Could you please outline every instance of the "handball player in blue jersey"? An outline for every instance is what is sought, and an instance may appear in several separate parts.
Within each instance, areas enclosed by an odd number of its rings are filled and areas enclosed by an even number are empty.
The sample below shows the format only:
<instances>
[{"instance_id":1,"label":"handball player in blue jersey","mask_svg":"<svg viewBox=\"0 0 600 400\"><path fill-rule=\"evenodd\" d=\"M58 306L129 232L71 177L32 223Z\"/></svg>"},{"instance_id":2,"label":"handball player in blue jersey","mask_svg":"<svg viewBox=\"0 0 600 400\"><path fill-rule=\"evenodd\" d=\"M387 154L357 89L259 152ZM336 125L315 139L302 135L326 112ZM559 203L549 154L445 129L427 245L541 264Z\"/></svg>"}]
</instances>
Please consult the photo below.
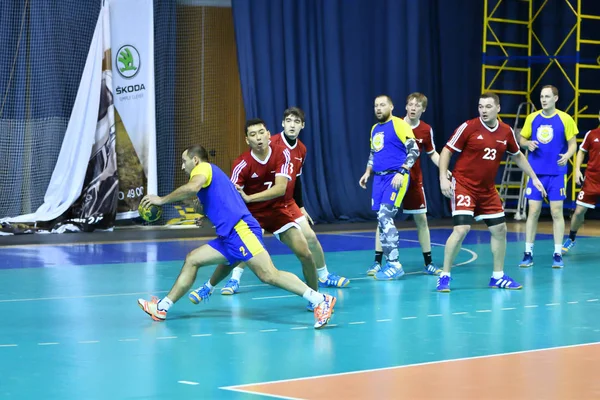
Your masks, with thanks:
<instances>
[{"instance_id":1,"label":"handball player in blue jersey","mask_svg":"<svg viewBox=\"0 0 600 400\"><path fill-rule=\"evenodd\" d=\"M563 268L562 249L562 241L564 233L563 201L566 197L566 178L568 162L575 153L577 149L576 137L578 130L574 120L566 113L556 109L555 105L558 100L558 91L553 85L543 86L540 95L542 110L532 113L527 117L521 132L520 145L529 150L528 161L542 183L547 193L553 222L554 245L552 263L553 268ZM539 217L541 212L543 197L539 190L529 180L526 190L529 206L526 227L526 239L524 256L519 267L533 267L533 248Z\"/></svg>"},{"instance_id":2,"label":"handball player in blue jersey","mask_svg":"<svg viewBox=\"0 0 600 400\"><path fill-rule=\"evenodd\" d=\"M409 186L410 178L410 170L418 158L420 153L414 134L409 124L402 119L392 115L393 103L390 97L386 95L382 95L375 98L374 110L378 122L371 128L371 153L368 167L364 175L359 179L359 185L366 189L366 184L372 171L375 175L372 190L372 210L377 211L378 227L382 249L387 262L385 266L373 276L377 280L393 280L404 276L404 271L399 261L398 243L399 237L394 222L394 218L401 205Z\"/></svg>"},{"instance_id":3,"label":"handball player in blue jersey","mask_svg":"<svg viewBox=\"0 0 600 400\"><path fill-rule=\"evenodd\" d=\"M206 244L190 252L187 256L178 278L167 296L161 299L155 297L150 300L138 299L138 305L156 321L165 320L169 309L176 302L191 288L196 278L198 268L210 265L225 264L234 267L241 262L245 262L261 281L283 289L303 297L314 306L315 323L314 327L318 329L326 325L330 318L336 301L335 297L318 293L311 289L294 274L276 269L262 241L262 232L259 224L249 211L246 205L228 176L216 166L209 163L206 150L201 146L192 146L182 153L182 167L190 177L189 182L168 195L163 197L148 195L140 202L144 208L153 204L158 206L188 199L197 196L204 209L205 214L215 226L217 237ZM226 278L230 270L222 270L223 275L220 279Z\"/></svg>"}]
</instances>

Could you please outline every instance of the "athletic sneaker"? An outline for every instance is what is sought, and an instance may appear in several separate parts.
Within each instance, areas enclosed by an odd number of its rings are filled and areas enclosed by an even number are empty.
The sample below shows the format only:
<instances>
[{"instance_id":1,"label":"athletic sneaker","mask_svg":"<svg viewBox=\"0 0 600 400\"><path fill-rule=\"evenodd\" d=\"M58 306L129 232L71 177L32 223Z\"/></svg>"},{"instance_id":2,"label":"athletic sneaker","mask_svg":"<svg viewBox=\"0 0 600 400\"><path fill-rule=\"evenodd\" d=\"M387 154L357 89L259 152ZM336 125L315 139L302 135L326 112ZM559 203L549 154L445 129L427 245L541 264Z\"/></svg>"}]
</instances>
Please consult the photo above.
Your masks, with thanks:
<instances>
[{"instance_id":1,"label":"athletic sneaker","mask_svg":"<svg viewBox=\"0 0 600 400\"><path fill-rule=\"evenodd\" d=\"M520 262L519 267L526 268L530 267L534 265L532 253L528 252L526 252L525 251L523 260Z\"/></svg>"},{"instance_id":2,"label":"athletic sneaker","mask_svg":"<svg viewBox=\"0 0 600 400\"><path fill-rule=\"evenodd\" d=\"M513 290L517 290L522 288L522 285L518 283L511 278L507 275L505 274L502 278L498 279L491 277L488 287L493 288L500 288Z\"/></svg>"},{"instance_id":3,"label":"athletic sneaker","mask_svg":"<svg viewBox=\"0 0 600 400\"><path fill-rule=\"evenodd\" d=\"M336 301L336 298L330 295L324 294L325 299L314 308L314 313L315 321L314 328L319 329L323 327L330 321Z\"/></svg>"},{"instance_id":4,"label":"athletic sneaker","mask_svg":"<svg viewBox=\"0 0 600 400\"><path fill-rule=\"evenodd\" d=\"M221 288L221 294L224 295L232 295L238 292L239 290L239 281L235 279L231 278L227 282L223 288Z\"/></svg>"},{"instance_id":5,"label":"athletic sneaker","mask_svg":"<svg viewBox=\"0 0 600 400\"><path fill-rule=\"evenodd\" d=\"M567 238L563 245L562 246L562 254L566 254L568 252L575 246L576 242L571 240L570 238Z\"/></svg>"},{"instance_id":6,"label":"athletic sneaker","mask_svg":"<svg viewBox=\"0 0 600 400\"><path fill-rule=\"evenodd\" d=\"M432 263L424 267L424 273L430 275L437 275L439 276L441 274L442 270L436 267L434 263Z\"/></svg>"},{"instance_id":7,"label":"athletic sneaker","mask_svg":"<svg viewBox=\"0 0 600 400\"><path fill-rule=\"evenodd\" d=\"M450 292L450 281L453 279L449 276L445 275L446 276L440 276L438 279L436 288L438 292Z\"/></svg>"},{"instance_id":8,"label":"athletic sneaker","mask_svg":"<svg viewBox=\"0 0 600 400\"><path fill-rule=\"evenodd\" d=\"M143 299L138 299L138 306L145 312L150 315L153 320L158 321L163 321L166 319L167 311L158 309L158 303L160 298L153 296L150 301Z\"/></svg>"},{"instance_id":9,"label":"athletic sneaker","mask_svg":"<svg viewBox=\"0 0 600 400\"><path fill-rule=\"evenodd\" d=\"M377 262L373 262L375 263L367 270L367 276L373 276L378 272L381 270L381 264Z\"/></svg>"},{"instance_id":10,"label":"athletic sneaker","mask_svg":"<svg viewBox=\"0 0 600 400\"><path fill-rule=\"evenodd\" d=\"M383 270L380 271L375 274L374 279L379 280L395 280L401 278L405 273L403 269L401 264L397 263L398 267L388 262L385 266Z\"/></svg>"},{"instance_id":11,"label":"athletic sneaker","mask_svg":"<svg viewBox=\"0 0 600 400\"><path fill-rule=\"evenodd\" d=\"M207 285L205 284L200 288L191 292L190 293L188 297L190 301L194 304L198 304L202 301L208 301L209 297L212 295L213 289L209 289Z\"/></svg>"},{"instance_id":12,"label":"athletic sneaker","mask_svg":"<svg viewBox=\"0 0 600 400\"><path fill-rule=\"evenodd\" d=\"M336 275L332 273L329 273L326 279L323 279L319 278L318 281L318 286L321 287L330 287L339 288L346 287L350 282L347 278Z\"/></svg>"},{"instance_id":13,"label":"athletic sneaker","mask_svg":"<svg viewBox=\"0 0 600 400\"><path fill-rule=\"evenodd\" d=\"M552 268L563 268L564 266L563 260L561 254L555 253L553 256L553 261Z\"/></svg>"}]
</instances>

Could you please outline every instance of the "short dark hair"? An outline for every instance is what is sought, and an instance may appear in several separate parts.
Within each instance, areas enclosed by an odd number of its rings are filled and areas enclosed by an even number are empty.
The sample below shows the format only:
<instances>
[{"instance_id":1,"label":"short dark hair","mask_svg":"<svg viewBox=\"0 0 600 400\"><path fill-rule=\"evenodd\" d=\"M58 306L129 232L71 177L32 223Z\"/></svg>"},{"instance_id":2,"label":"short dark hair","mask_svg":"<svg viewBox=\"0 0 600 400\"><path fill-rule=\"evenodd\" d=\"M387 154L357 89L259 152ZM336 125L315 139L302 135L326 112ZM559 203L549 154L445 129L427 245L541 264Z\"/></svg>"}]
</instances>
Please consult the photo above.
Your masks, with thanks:
<instances>
[{"instance_id":1,"label":"short dark hair","mask_svg":"<svg viewBox=\"0 0 600 400\"><path fill-rule=\"evenodd\" d=\"M489 99L489 98L493 99L495 104L498 105L500 105L500 101L498 95L492 92L485 92L481 94L479 98L482 99Z\"/></svg>"},{"instance_id":2,"label":"short dark hair","mask_svg":"<svg viewBox=\"0 0 600 400\"><path fill-rule=\"evenodd\" d=\"M376 95L375 99L382 97L388 98L386 99L389 101L390 105L394 106L393 105L393 101L391 97L389 95L385 94L381 94L377 96Z\"/></svg>"},{"instance_id":3,"label":"short dark hair","mask_svg":"<svg viewBox=\"0 0 600 400\"><path fill-rule=\"evenodd\" d=\"M559 94L558 90L555 86L551 85L544 85L541 90L546 89L551 89L552 92L554 96L558 96Z\"/></svg>"},{"instance_id":4,"label":"short dark hair","mask_svg":"<svg viewBox=\"0 0 600 400\"><path fill-rule=\"evenodd\" d=\"M303 124L305 121L305 114L303 110L298 107L290 107L285 110L283 116L283 120L284 120L289 116L293 116L299 118Z\"/></svg>"},{"instance_id":5,"label":"short dark hair","mask_svg":"<svg viewBox=\"0 0 600 400\"><path fill-rule=\"evenodd\" d=\"M193 158L195 156L199 158L201 162L207 162L209 161L208 154L207 150L202 146L200 145L194 145L186 149L187 154L189 158Z\"/></svg>"},{"instance_id":6,"label":"short dark hair","mask_svg":"<svg viewBox=\"0 0 600 400\"><path fill-rule=\"evenodd\" d=\"M245 128L245 133L246 137L248 133L248 128L252 126L262 124L265 128L266 130L266 124L262 119L258 118L254 118L246 121Z\"/></svg>"}]
</instances>

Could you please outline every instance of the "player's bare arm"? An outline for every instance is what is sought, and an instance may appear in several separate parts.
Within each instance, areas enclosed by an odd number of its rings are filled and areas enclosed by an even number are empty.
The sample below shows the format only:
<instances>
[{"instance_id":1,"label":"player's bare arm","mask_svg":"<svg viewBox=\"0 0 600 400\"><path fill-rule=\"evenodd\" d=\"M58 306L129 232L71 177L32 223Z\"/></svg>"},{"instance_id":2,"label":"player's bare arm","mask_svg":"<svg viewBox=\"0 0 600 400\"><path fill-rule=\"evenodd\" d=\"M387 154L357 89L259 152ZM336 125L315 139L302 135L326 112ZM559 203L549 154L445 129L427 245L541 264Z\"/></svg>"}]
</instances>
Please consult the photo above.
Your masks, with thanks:
<instances>
[{"instance_id":1,"label":"player's bare arm","mask_svg":"<svg viewBox=\"0 0 600 400\"><path fill-rule=\"evenodd\" d=\"M359 181L359 185L364 189L366 189L366 185L370 176L371 176L372 172L373 159L374 155L374 151L372 150L371 150L365 172Z\"/></svg>"},{"instance_id":2,"label":"player's bare arm","mask_svg":"<svg viewBox=\"0 0 600 400\"><path fill-rule=\"evenodd\" d=\"M157 205L159 206L185 200L196 196L203 186L207 181L207 177L201 174L194 176L189 182L181 186L171 193L162 197L155 195L148 195L144 197L140 203L142 207L147 207L151 205Z\"/></svg>"},{"instance_id":3,"label":"player's bare arm","mask_svg":"<svg viewBox=\"0 0 600 400\"><path fill-rule=\"evenodd\" d=\"M428 154L430 158L430 159L434 164L435 166L439 168L439 166L440 154L436 151L431 152L433 153ZM452 173L448 170L447 169L446 176L449 178L447 179L451 179L452 175Z\"/></svg>"},{"instance_id":4,"label":"player's bare arm","mask_svg":"<svg viewBox=\"0 0 600 400\"><path fill-rule=\"evenodd\" d=\"M581 167L585 158L585 153L584 151L580 149L577 153L575 165L575 171L576 181L577 185L582 185L583 183L584 177L581 171Z\"/></svg>"},{"instance_id":5,"label":"player's bare arm","mask_svg":"<svg viewBox=\"0 0 600 400\"><path fill-rule=\"evenodd\" d=\"M542 184L528 162L527 159L521 151L516 155L512 156L512 160L516 163L518 167L524 171L524 173L528 175L532 180L534 186L542 193L543 197L548 196Z\"/></svg>"},{"instance_id":6,"label":"player's bare arm","mask_svg":"<svg viewBox=\"0 0 600 400\"><path fill-rule=\"evenodd\" d=\"M448 170L449 165L452 154L447 148L443 148L439 158L439 165L438 163L439 172L440 188L444 196L450 198L452 197L452 192L451 183L448 176L449 171Z\"/></svg>"},{"instance_id":7,"label":"player's bare arm","mask_svg":"<svg viewBox=\"0 0 600 400\"><path fill-rule=\"evenodd\" d=\"M520 137L519 140L520 146L529 150L530 151L535 151L539 146L538 147L539 143L538 141L533 141Z\"/></svg>"},{"instance_id":8,"label":"player's bare arm","mask_svg":"<svg viewBox=\"0 0 600 400\"><path fill-rule=\"evenodd\" d=\"M559 154L560 157L558 161L558 165L563 166L567 164L567 163L575 153L577 149L577 143L576 138L575 136L568 140L568 148L567 153L563 154Z\"/></svg>"},{"instance_id":9,"label":"player's bare arm","mask_svg":"<svg viewBox=\"0 0 600 400\"><path fill-rule=\"evenodd\" d=\"M267 189L261 192L250 195L246 195L241 187L237 186L236 187L242 196L245 202L248 203L260 202L270 200L279 197L284 196L285 194L288 182L288 178L281 175L276 175L274 185Z\"/></svg>"}]
</instances>

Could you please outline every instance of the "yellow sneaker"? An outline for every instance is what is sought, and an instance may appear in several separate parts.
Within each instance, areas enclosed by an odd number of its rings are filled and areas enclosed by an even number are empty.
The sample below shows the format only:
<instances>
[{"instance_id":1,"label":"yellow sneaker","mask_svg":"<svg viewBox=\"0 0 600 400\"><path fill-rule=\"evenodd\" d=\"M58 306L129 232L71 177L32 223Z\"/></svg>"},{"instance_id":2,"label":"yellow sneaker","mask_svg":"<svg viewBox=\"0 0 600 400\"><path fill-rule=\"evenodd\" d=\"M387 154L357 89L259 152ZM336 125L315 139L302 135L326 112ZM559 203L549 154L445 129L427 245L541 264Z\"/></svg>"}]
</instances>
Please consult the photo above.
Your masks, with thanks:
<instances>
[{"instance_id":1,"label":"yellow sneaker","mask_svg":"<svg viewBox=\"0 0 600 400\"><path fill-rule=\"evenodd\" d=\"M336 301L336 298L330 295L324 294L325 300L319 304L314 308L314 313L315 321L314 328L319 329L323 327L328 323L331 318Z\"/></svg>"},{"instance_id":2,"label":"yellow sneaker","mask_svg":"<svg viewBox=\"0 0 600 400\"><path fill-rule=\"evenodd\" d=\"M163 310L159 310L158 307L159 298L154 296L153 295L150 301L143 299L138 299L138 306L145 312L150 315L153 320L158 321L164 321L166 318L167 312Z\"/></svg>"}]
</instances>

